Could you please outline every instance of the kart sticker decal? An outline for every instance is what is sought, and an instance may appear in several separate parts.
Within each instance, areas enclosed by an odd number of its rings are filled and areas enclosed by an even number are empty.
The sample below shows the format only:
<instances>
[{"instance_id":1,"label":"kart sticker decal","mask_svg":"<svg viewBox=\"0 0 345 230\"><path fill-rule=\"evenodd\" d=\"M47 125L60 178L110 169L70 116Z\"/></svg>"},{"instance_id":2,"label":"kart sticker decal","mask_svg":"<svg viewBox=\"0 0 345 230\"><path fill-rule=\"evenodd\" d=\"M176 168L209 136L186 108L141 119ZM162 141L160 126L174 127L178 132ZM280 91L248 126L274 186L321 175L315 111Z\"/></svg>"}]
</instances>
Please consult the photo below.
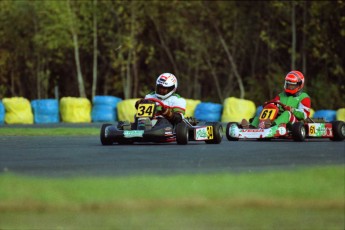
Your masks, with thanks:
<instances>
[{"instance_id":1,"label":"kart sticker decal","mask_svg":"<svg viewBox=\"0 0 345 230\"><path fill-rule=\"evenodd\" d=\"M138 106L138 107L136 116L139 117L148 117L152 118L154 114L155 110L155 104L153 103L143 103Z\"/></svg>"},{"instance_id":2,"label":"kart sticker decal","mask_svg":"<svg viewBox=\"0 0 345 230\"><path fill-rule=\"evenodd\" d=\"M123 132L125 138L138 137L143 137L144 130L125 130L124 133Z\"/></svg>"},{"instance_id":3,"label":"kart sticker decal","mask_svg":"<svg viewBox=\"0 0 345 230\"><path fill-rule=\"evenodd\" d=\"M260 119L268 119L272 120L275 117L276 113L276 109L263 109L260 116Z\"/></svg>"},{"instance_id":4,"label":"kart sticker decal","mask_svg":"<svg viewBox=\"0 0 345 230\"><path fill-rule=\"evenodd\" d=\"M207 126L207 131L208 135L207 138L209 139L213 139L213 127L211 126Z\"/></svg>"},{"instance_id":5,"label":"kart sticker decal","mask_svg":"<svg viewBox=\"0 0 345 230\"><path fill-rule=\"evenodd\" d=\"M195 131L195 140L208 140L213 139L213 128L212 126L208 126L206 127L196 128Z\"/></svg>"},{"instance_id":6,"label":"kart sticker decal","mask_svg":"<svg viewBox=\"0 0 345 230\"><path fill-rule=\"evenodd\" d=\"M318 137L323 137L327 136L331 137L333 136L332 132L332 128L331 127L327 127L326 124L322 123L318 123L320 124L308 124L308 130L309 136Z\"/></svg>"},{"instance_id":7,"label":"kart sticker decal","mask_svg":"<svg viewBox=\"0 0 345 230\"><path fill-rule=\"evenodd\" d=\"M287 134L287 132L286 127L282 126L274 126L268 129L239 129L236 124L233 124L230 128L229 133L231 137L238 138L269 138L277 136L283 136Z\"/></svg>"}]
</instances>

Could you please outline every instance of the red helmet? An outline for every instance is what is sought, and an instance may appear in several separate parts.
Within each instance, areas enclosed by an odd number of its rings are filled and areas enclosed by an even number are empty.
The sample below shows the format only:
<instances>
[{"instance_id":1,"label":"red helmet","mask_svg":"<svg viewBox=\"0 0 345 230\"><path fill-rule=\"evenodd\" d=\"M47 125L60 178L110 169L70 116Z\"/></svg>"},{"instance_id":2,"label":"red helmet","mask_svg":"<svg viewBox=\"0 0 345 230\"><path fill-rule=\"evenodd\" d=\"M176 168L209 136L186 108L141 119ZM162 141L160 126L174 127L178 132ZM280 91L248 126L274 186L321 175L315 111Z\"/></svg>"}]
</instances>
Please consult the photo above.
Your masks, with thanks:
<instances>
[{"instance_id":1,"label":"red helmet","mask_svg":"<svg viewBox=\"0 0 345 230\"><path fill-rule=\"evenodd\" d=\"M304 86L304 77L302 73L298 71L294 70L286 74L284 88L286 93L294 95L302 90Z\"/></svg>"}]
</instances>

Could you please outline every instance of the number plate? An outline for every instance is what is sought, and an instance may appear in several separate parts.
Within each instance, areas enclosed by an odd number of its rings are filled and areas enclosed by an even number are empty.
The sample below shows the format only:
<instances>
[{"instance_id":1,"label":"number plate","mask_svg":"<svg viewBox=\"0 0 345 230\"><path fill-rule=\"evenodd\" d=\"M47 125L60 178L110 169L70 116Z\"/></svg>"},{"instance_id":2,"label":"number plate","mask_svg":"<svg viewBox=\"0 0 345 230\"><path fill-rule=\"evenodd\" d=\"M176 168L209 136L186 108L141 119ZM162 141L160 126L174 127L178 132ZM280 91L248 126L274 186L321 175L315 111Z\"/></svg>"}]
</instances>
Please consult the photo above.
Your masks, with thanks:
<instances>
[{"instance_id":1,"label":"number plate","mask_svg":"<svg viewBox=\"0 0 345 230\"><path fill-rule=\"evenodd\" d=\"M273 120L275 117L277 111L275 110L277 109L263 109L260 115L260 119L263 120L268 119Z\"/></svg>"},{"instance_id":2,"label":"number plate","mask_svg":"<svg viewBox=\"0 0 345 230\"><path fill-rule=\"evenodd\" d=\"M310 123L312 124L308 124L308 135L314 137L332 137L333 135L332 130L332 126L328 124L322 123Z\"/></svg>"},{"instance_id":3,"label":"number plate","mask_svg":"<svg viewBox=\"0 0 345 230\"><path fill-rule=\"evenodd\" d=\"M139 104L136 115L136 117L147 117L151 118L153 117L155 113L155 109L156 105L155 103L141 103L143 104Z\"/></svg>"}]
</instances>

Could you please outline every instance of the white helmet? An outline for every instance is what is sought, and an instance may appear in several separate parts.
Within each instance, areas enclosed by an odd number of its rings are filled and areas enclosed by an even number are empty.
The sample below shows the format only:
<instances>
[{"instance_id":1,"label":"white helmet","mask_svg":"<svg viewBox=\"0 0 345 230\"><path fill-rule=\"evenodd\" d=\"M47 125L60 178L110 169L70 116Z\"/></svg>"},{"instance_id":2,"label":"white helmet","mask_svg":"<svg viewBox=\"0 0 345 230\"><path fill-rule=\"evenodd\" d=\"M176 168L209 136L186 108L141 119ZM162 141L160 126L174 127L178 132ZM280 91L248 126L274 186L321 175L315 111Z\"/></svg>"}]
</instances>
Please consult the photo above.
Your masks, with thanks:
<instances>
[{"instance_id":1,"label":"white helmet","mask_svg":"<svg viewBox=\"0 0 345 230\"><path fill-rule=\"evenodd\" d=\"M155 91L156 95L158 98L163 100L169 97L176 91L178 84L177 78L172 74L170 73L163 73L157 78L156 83L156 87Z\"/></svg>"}]
</instances>

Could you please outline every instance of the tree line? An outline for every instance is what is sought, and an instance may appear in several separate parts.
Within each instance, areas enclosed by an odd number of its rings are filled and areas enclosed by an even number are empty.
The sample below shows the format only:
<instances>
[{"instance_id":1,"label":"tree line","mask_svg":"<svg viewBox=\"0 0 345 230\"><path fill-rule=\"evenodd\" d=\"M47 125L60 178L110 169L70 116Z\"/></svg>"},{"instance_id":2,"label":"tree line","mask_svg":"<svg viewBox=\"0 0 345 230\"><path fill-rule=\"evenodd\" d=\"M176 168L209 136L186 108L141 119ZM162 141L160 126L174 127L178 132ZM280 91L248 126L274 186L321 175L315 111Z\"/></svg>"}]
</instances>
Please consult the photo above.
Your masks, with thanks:
<instances>
[{"instance_id":1,"label":"tree line","mask_svg":"<svg viewBox=\"0 0 345 230\"><path fill-rule=\"evenodd\" d=\"M306 79L305 91L311 96L313 109L336 109L345 107L345 1L198 1L120 1L98 0L48 0L44 1L20 0L13 1L3 0L0 4L0 99L6 97L23 96L31 100L66 96L85 97L91 99L96 95L112 95L126 99L140 97L154 89L156 77L163 72L175 73L179 81L178 93L183 97L218 103L231 96L251 100L258 105L272 98L283 89L283 84L286 73L293 69L302 70Z\"/></svg>"}]
</instances>

